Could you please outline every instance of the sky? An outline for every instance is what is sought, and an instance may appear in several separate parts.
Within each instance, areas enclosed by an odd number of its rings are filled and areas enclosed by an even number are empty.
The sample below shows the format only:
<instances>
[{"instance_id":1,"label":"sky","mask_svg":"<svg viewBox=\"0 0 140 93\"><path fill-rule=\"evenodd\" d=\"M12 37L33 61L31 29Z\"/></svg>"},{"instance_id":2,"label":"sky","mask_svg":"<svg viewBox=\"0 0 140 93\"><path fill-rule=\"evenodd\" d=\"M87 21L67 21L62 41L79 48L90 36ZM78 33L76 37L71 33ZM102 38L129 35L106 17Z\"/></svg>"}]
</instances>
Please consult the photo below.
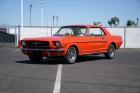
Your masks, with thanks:
<instances>
[{"instance_id":1,"label":"sky","mask_svg":"<svg viewBox=\"0 0 140 93\"><path fill-rule=\"evenodd\" d=\"M41 9L40 2L44 2L43 9L44 7L44 26L52 25L52 16L58 16L58 23L59 25L78 24L92 24L93 22L100 21L103 25L108 26L108 20L112 17L117 16L120 20L121 26L127 25L126 24L127 20L130 19L136 21L136 17L140 19L140 0L23 0L24 2L24 24L25 26L29 26L29 5L32 4L32 25L35 26L40 26L41 24L41 13L40 15ZM19 25L21 24L20 11L20 0L0 0L0 25L4 24L11 25Z\"/></svg>"}]
</instances>

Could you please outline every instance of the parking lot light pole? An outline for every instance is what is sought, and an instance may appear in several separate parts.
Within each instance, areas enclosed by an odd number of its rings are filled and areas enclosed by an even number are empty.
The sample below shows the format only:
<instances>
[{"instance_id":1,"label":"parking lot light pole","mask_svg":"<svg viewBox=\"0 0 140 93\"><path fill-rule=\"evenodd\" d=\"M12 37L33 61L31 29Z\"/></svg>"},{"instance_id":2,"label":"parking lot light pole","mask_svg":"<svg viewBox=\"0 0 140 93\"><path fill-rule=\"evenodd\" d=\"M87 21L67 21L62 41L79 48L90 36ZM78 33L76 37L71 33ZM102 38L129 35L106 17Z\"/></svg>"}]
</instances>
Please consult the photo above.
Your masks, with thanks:
<instances>
[{"instance_id":1,"label":"parking lot light pole","mask_svg":"<svg viewBox=\"0 0 140 93\"><path fill-rule=\"evenodd\" d=\"M23 27L23 0L21 0L21 27Z\"/></svg>"},{"instance_id":2,"label":"parking lot light pole","mask_svg":"<svg viewBox=\"0 0 140 93\"><path fill-rule=\"evenodd\" d=\"M31 18L32 8L32 4L30 4L30 28L31 26L31 20L32 22Z\"/></svg>"},{"instance_id":3,"label":"parking lot light pole","mask_svg":"<svg viewBox=\"0 0 140 93\"><path fill-rule=\"evenodd\" d=\"M43 13L44 15L43 11L44 12L43 8L44 2L40 2L41 10L41 15L40 13L41 17L41 26L45 25L44 24L43 19Z\"/></svg>"}]
</instances>

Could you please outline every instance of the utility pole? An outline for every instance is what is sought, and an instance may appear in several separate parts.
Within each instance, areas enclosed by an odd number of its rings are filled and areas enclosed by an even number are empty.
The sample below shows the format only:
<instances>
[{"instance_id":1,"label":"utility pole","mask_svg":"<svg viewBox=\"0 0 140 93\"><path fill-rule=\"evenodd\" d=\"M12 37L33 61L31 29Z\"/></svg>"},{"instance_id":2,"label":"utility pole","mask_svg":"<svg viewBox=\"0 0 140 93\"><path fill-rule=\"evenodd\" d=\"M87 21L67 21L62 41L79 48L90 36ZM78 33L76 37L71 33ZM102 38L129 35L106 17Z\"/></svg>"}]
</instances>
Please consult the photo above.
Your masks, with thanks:
<instances>
[{"instance_id":1,"label":"utility pole","mask_svg":"<svg viewBox=\"0 0 140 93\"><path fill-rule=\"evenodd\" d=\"M31 18L32 8L32 4L30 4L30 23L29 21L30 24L30 28L32 23L31 20L32 22Z\"/></svg>"},{"instance_id":2,"label":"utility pole","mask_svg":"<svg viewBox=\"0 0 140 93\"><path fill-rule=\"evenodd\" d=\"M56 26L58 26L58 16L56 16Z\"/></svg>"},{"instance_id":3,"label":"utility pole","mask_svg":"<svg viewBox=\"0 0 140 93\"><path fill-rule=\"evenodd\" d=\"M53 28L54 26L55 20L55 16L53 16Z\"/></svg>"},{"instance_id":4,"label":"utility pole","mask_svg":"<svg viewBox=\"0 0 140 93\"><path fill-rule=\"evenodd\" d=\"M53 27L56 26L58 26L58 16L52 16L53 20L52 19L53 23L52 21L53 25L52 23Z\"/></svg>"}]
</instances>

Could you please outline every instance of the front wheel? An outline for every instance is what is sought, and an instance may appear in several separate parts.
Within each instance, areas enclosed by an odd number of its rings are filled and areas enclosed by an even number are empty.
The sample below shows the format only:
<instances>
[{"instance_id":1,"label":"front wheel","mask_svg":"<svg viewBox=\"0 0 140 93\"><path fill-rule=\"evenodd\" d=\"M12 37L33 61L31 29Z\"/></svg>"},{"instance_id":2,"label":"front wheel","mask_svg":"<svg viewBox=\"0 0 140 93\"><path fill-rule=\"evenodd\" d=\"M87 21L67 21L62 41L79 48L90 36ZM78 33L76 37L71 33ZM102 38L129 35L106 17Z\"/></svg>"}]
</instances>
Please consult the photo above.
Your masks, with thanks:
<instances>
[{"instance_id":1,"label":"front wheel","mask_svg":"<svg viewBox=\"0 0 140 93\"><path fill-rule=\"evenodd\" d=\"M115 56L115 48L113 44L112 43L109 47L108 51L109 52L105 53L106 58L113 59Z\"/></svg>"},{"instance_id":2,"label":"front wheel","mask_svg":"<svg viewBox=\"0 0 140 93\"><path fill-rule=\"evenodd\" d=\"M65 57L65 61L70 64L74 64L77 58L77 49L74 47L70 47L67 52Z\"/></svg>"}]
</instances>

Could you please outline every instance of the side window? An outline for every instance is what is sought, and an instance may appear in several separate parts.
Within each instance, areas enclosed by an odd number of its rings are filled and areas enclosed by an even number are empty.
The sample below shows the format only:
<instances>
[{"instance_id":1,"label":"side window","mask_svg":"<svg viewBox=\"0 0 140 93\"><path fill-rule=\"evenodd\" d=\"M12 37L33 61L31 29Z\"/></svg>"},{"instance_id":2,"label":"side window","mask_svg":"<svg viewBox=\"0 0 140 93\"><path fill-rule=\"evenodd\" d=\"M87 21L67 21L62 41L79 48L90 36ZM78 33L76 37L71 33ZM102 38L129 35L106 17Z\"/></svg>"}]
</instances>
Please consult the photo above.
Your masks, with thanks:
<instances>
[{"instance_id":1,"label":"side window","mask_svg":"<svg viewBox=\"0 0 140 93\"><path fill-rule=\"evenodd\" d=\"M59 31L59 35L74 35L73 30L69 28L64 28Z\"/></svg>"},{"instance_id":2,"label":"side window","mask_svg":"<svg viewBox=\"0 0 140 93\"><path fill-rule=\"evenodd\" d=\"M90 28L89 33L91 36L101 36L105 35L101 28Z\"/></svg>"},{"instance_id":3,"label":"side window","mask_svg":"<svg viewBox=\"0 0 140 93\"><path fill-rule=\"evenodd\" d=\"M75 33L76 36L84 36L86 32L87 28L83 27L77 27L73 29Z\"/></svg>"},{"instance_id":4,"label":"side window","mask_svg":"<svg viewBox=\"0 0 140 93\"><path fill-rule=\"evenodd\" d=\"M84 36L86 32L86 28L81 28L79 34L81 35L79 36Z\"/></svg>"}]
</instances>

